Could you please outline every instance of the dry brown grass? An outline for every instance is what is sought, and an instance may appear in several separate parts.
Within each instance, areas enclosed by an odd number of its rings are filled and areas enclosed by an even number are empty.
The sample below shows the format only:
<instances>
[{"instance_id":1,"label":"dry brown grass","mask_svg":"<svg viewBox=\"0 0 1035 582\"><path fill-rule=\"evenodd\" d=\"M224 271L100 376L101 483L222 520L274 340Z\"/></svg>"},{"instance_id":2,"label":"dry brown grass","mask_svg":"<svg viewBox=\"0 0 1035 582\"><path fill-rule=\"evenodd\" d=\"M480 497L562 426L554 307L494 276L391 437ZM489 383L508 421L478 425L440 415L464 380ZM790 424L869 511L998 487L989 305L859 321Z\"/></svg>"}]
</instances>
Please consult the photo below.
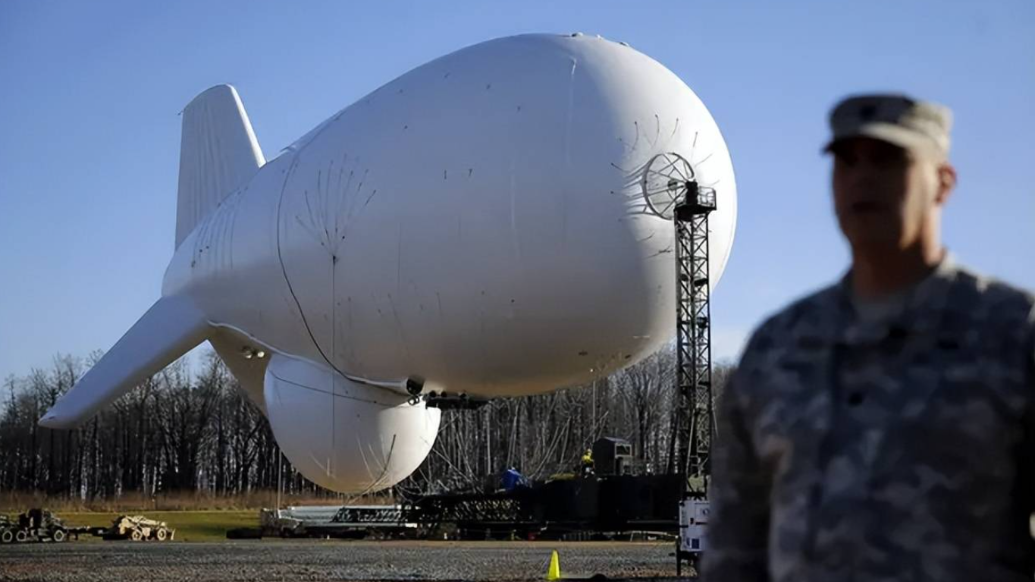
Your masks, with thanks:
<instances>
[{"instance_id":1,"label":"dry brown grass","mask_svg":"<svg viewBox=\"0 0 1035 582\"><path fill-rule=\"evenodd\" d=\"M56 513L87 512L119 513L133 511L235 511L274 507L276 503L276 491L257 491L244 494L229 496L218 496L201 493L176 493L164 494L151 498L138 493L130 493L116 499L83 500L49 496L39 493L13 492L0 492L0 513L22 512L31 507L44 507ZM281 499L282 506L357 504L386 504L394 502L390 497L382 495L370 495L362 497L343 496L328 493L324 496L284 494Z\"/></svg>"}]
</instances>

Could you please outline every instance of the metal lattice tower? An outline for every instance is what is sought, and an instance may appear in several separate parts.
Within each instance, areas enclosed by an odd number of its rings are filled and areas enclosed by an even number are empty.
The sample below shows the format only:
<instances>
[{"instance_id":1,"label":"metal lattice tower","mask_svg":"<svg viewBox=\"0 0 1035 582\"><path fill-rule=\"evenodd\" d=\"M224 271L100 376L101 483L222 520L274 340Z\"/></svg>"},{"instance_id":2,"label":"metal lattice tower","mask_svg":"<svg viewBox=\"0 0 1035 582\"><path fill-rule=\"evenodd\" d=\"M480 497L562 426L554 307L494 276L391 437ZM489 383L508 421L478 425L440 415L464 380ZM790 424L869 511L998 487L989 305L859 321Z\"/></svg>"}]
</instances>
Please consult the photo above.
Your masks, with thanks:
<instances>
[{"instance_id":1,"label":"metal lattice tower","mask_svg":"<svg viewBox=\"0 0 1035 582\"><path fill-rule=\"evenodd\" d=\"M709 213L716 209L715 191L699 187L696 181L689 180L684 183L684 198L675 208L674 217L677 271L677 385L680 404L677 433L679 467L686 474L689 493L694 497L705 497L710 475L710 455L715 432L715 421L712 396L708 230Z\"/></svg>"},{"instance_id":2,"label":"metal lattice tower","mask_svg":"<svg viewBox=\"0 0 1035 582\"><path fill-rule=\"evenodd\" d=\"M716 198L714 189L699 186L693 166L678 154L668 153L656 156L647 165L642 182L643 192L649 210L659 216L673 221L675 233L676 279L677 283L677 387L678 405L675 428L677 472L685 477L686 492L691 497L706 498L710 469L710 454L715 432L715 421L712 403L708 221L710 213L716 209Z\"/></svg>"}]
</instances>

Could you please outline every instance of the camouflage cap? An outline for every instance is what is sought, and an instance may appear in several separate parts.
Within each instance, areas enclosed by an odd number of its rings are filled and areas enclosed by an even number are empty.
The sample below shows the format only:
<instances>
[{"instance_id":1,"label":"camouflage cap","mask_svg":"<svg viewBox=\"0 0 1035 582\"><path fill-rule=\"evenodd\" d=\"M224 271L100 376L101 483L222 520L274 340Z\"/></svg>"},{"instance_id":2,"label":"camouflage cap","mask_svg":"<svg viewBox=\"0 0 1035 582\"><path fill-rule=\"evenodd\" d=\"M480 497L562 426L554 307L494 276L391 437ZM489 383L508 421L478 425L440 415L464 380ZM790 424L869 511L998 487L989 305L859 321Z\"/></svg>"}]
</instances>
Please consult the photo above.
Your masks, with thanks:
<instances>
[{"instance_id":1,"label":"camouflage cap","mask_svg":"<svg viewBox=\"0 0 1035 582\"><path fill-rule=\"evenodd\" d=\"M869 137L890 143L909 150L943 159L948 156L950 141L949 133L952 125L952 113L947 107L933 102L919 101L907 96L898 94L872 94L851 96L843 100L832 110L829 120L833 135L824 150L828 152L840 140L855 137Z\"/></svg>"}]
</instances>

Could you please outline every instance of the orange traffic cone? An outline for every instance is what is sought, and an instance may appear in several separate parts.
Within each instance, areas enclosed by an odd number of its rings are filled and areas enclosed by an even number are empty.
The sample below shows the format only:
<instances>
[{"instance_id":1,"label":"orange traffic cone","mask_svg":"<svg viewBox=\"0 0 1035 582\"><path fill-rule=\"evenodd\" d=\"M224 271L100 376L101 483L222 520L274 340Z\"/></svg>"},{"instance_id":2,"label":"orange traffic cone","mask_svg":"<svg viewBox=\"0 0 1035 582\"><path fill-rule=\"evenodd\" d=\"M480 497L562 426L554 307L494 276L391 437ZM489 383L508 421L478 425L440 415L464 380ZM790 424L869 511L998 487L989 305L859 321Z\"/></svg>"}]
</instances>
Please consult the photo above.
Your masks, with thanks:
<instances>
[{"instance_id":1,"label":"orange traffic cone","mask_svg":"<svg viewBox=\"0 0 1035 582\"><path fill-rule=\"evenodd\" d=\"M559 565L559 559L558 552L554 550L551 555L550 563L546 577L546 581L554 581L559 580L562 578Z\"/></svg>"}]
</instances>

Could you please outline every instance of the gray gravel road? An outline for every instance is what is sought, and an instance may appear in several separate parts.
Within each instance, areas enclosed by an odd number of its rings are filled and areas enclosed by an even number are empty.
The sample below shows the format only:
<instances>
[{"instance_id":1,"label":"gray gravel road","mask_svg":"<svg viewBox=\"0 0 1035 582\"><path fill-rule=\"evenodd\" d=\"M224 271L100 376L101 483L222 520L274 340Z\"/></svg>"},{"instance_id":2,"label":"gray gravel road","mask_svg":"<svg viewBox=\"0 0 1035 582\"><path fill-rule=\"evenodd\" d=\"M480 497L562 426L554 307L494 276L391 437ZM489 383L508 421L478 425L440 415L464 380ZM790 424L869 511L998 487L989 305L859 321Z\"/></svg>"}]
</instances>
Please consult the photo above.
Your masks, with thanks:
<instances>
[{"instance_id":1,"label":"gray gravel road","mask_svg":"<svg viewBox=\"0 0 1035 582\"><path fill-rule=\"evenodd\" d=\"M218 543L140 543L124 542L0 545L0 581L97 582L256 581L365 580L544 580L552 548L559 552L562 575L566 577L602 574L612 579L672 577L675 572L672 543L618 543L480 542L377 542L261 540Z\"/></svg>"}]
</instances>

